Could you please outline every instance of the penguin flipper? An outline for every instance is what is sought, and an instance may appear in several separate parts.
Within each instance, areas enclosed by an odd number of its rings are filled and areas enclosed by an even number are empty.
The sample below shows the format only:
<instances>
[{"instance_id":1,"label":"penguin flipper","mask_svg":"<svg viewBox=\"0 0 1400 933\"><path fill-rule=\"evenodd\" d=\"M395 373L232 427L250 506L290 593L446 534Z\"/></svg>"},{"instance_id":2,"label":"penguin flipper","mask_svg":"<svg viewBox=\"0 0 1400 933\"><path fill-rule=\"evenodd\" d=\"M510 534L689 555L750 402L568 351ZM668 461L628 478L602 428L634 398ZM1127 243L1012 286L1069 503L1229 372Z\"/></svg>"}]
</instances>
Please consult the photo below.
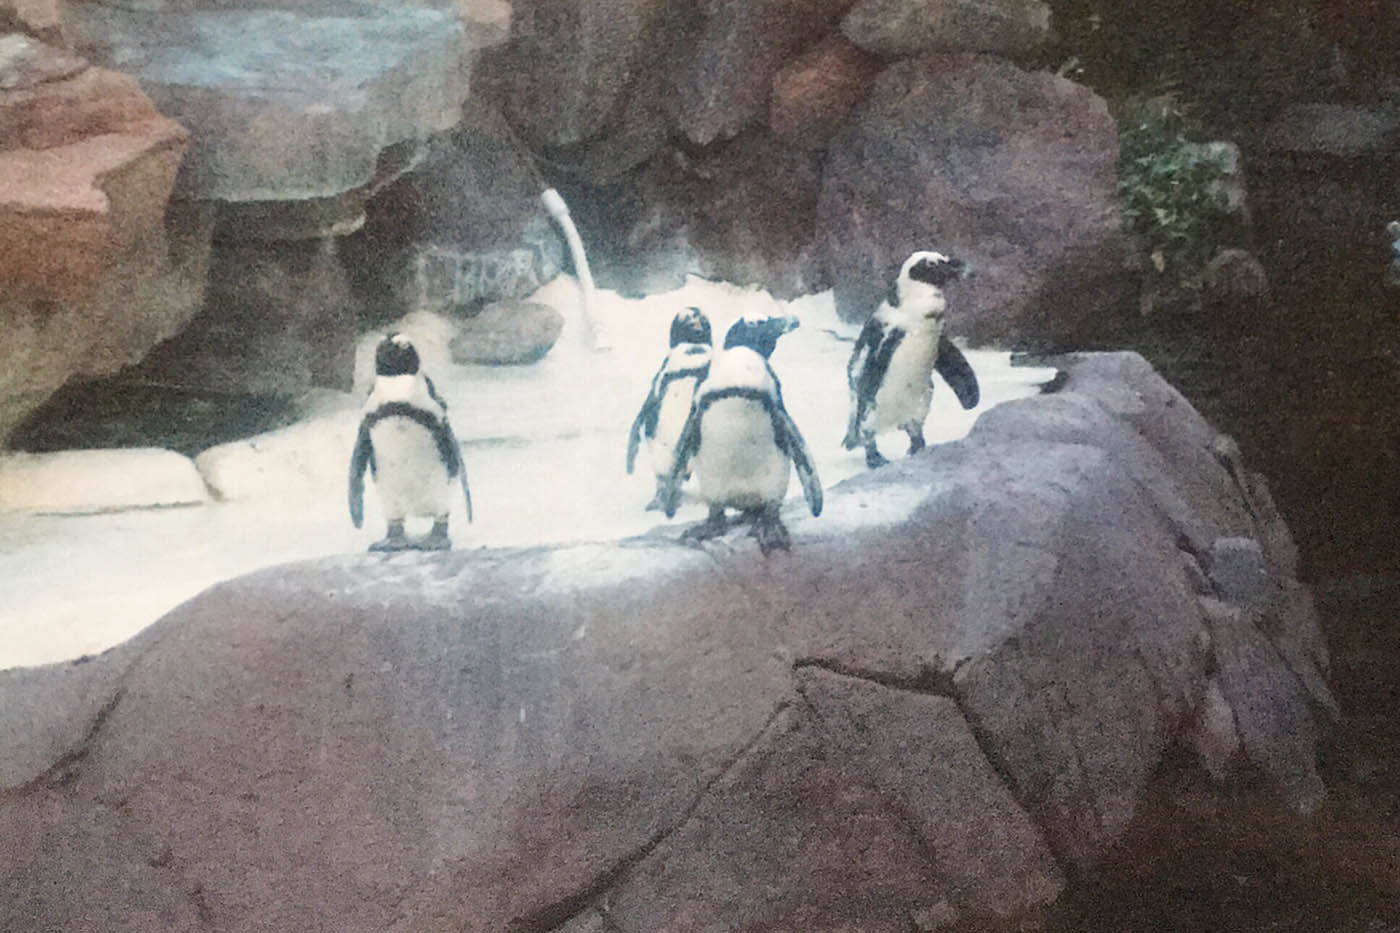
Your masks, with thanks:
<instances>
[{"instance_id":1,"label":"penguin flipper","mask_svg":"<svg viewBox=\"0 0 1400 933\"><path fill-rule=\"evenodd\" d=\"M848 379L852 395L852 413L847 435L842 441L846 449L852 449L862 442L861 427L885 378L893 354L904 338L905 330L897 327L885 328L873 317L865 327L848 367ZM862 353L860 349L863 343L868 348Z\"/></svg>"},{"instance_id":2,"label":"penguin flipper","mask_svg":"<svg viewBox=\"0 0 1400 933\"><path fill-rule=\"evenodd\" d=\"M350 460L348 481L348 503L350 515L355 529L363 526L363 515L364 474L372 459L372 445L370 435L370 422L366 419L361 421L357 437Z\"/></svg>"},{"instance_id":3,"label":"penguin flipper","mask_svg":"<svg viewBox=\"0 0 1400 933\"><path fill-rule=\"evenodd\" d=\"M651 396L644 404L633 421L629 431L626 458L626 471L629 475L633 473L637 454L640 446L643 426L648 417L649 410L654 407L654 400Z\"/></svg>"},{"instance_id":4,"label":"penguin flipper","mask_svg":"<svg viewBox=\"0 0 1400 933\"><path fill-rule=\"evenodd\" d=\"M974 408L980 402L980 387L975 373L964 354L947 336L940 336L938 356L933 367L948 384L965 410Z\"/></svg>"},{"instance_id":5,"label":"penguin flipper","mask_svg":"<svg viewBox=\"0 0 1400 933\"><path fill-rule=\"evenodd\" d=\"M647 397L632 424L629 433L626 467L626 471L629 475L633 473L636 456L644 432L649 436L655 436L664 388L667 363L664 361L654 376Z\"/></svg>"},{"instance_id":6,"label":"penguin flipper","mask_svg":"<svg viewBox=\"0 0 1400 933\"><path fill-rule=\"evenodd\" d=\"M673 517L679 505L681 486L689 471L689 463L698 450L700 443L700 427L701 413L698 406L692 405L690 412L678 438L675 449L672 469L665 479L660 494L661 506L668 519Z\"/></svg>"},{"instance_id":7,"label":"penguin flipper","mask_svg":"<svg viewBox=\"0 0 1400 933\"><path fill-rule=\"evenodd\" d=\"M472 503L464 460L461 455L461 448L445 415L437 423L433 433L449 477L458 476L464 495L468 523L473 521Z\"/></svg>"},{"instance_id":8,"label":"penguin flipper","mask_svg":"<svg viewBox=\"0 0 1400 933\"><path fill-rule=\"evenodd\" d=\"M785 451L791 460L800 480L806 501L813 516L819 516L823 506L823 490L808 448L801 433L784 408L775 406L772 413L775 434L779 447Z\"/></svg>"}]
</instances>

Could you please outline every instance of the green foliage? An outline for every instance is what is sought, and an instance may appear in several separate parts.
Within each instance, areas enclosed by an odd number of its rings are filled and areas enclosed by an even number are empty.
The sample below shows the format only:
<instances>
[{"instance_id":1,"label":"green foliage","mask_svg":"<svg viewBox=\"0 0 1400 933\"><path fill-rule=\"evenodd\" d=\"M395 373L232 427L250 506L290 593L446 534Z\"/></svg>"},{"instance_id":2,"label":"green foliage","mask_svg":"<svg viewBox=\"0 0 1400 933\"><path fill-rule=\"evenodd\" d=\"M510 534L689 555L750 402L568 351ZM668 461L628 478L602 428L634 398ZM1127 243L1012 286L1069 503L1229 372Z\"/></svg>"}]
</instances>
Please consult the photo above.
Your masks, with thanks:
<instances>
[{"instance_id":1,"label":"green foliage","mask_svg":"<svg viewBox=\"0 0 1400 933\"><path fill-rule=\"evenodd\" d=\"M1118 169L1118 190L1126 217L1143 244L1152 266L1148 276L1155 275L1161 284L1194 297L1200 293L1202 272L1217 247L1224 217L1209 188L1218 170L1201 145L1190 139L1198 130L1187 106L1173 93L1127 98L1119 107L1120 158Z\"/></svg>"}]
</instances>

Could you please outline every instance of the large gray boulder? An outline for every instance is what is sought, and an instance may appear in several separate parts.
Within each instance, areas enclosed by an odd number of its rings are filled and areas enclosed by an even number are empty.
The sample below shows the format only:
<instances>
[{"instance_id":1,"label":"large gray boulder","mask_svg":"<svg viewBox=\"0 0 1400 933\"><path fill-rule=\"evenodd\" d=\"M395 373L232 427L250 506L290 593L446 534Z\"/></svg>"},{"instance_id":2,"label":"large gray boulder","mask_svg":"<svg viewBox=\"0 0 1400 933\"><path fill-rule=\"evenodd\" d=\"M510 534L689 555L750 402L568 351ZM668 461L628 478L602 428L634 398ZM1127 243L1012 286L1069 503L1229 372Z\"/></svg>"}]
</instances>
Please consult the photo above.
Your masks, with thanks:
<instances>
[{"instance_id":1,"label":"large gray boulder","mask_svg":"<svg viewBox=\"0 0 1400 933\"><path fill-rule=\"evenodd\" d=\"M541 194L547 185L497 109L473 98L465 108L461 124L424 147L421 160L409 171L379 191L367 205L365 228L346 238L344 255L364 319L390 320L415 310L469 313L487 302L522 299L559 274L566 258L564 239L542 204Z\"/></svg>"},{"instance_id":2,"label":"large gray boulder","mask_svg":"<svg viewBox=\"0 0 1400 933\"><path fill-rule=\"evenodd\" d=\"M1134 353L1075 357L1061 393L1004 404L983 416L968 437L835 486L820 519L789 510L794 551L766 558L739 532L698 549L680 545L671 526L625 542L387 558L357 555L271 569L212 588L119 649L85 663L0 675L0 823L6 838L35 842L0 849L0 927L96 917L103 929L410 929L414 930L931 929L955 920L1011 930L1122 836L1164 754L1193 745L1217 775L1254 763L1300 811L1321 799L1310 736L1332 706L1312 604L1292 574L1291 539L1232 447Z\"/></svg>"},{"instance_id":3,"label":"large gray boulder","mask_svg":"<svg viewBox=\"0 0 1400 933\"><path fill-rule=\"evenodd\" d=\"M507 117L533 145L547 147L568 146L603 135L634 99L651 97L661 92L672 33L682 31L682 23L667 16L667 0L617 0L603 4L592 0L518 0L513 6L512 41L484 56L478 76L504 104Z\"/></svg>"},{"instance_id":4,"label":"large gray boulder","mask_svg":"<svg viewBox=\"0 0 1400 933\"><path fill-rule=\"evenodd\" d=\"M155 4L156 9L134 9L118 4L78 3L70 9L76 45L98 62L112 62L135 75L159 108L191 130L191 148L183 167L178 197L232 201L298 200L337 195L365 184L374 177L379 153L395 143L421 139L455 125L467 90L468 55L463 30L455 11L407 2L377 6L345 2L292 10L271 4L249 4L245 9L213 4Z\"/></svg>"},{"instance_id":5,"label":"large gray boulder","mask_svg":"<svg viewBox=\"0 0 1400 933\"><path fill-rule=\"evenodd\" d=\"M849 0L708 0L699 4L704 24L674 73L673 115L677 126L691 141L702 145L732 137L749 124L765 116L774 75L797 53L827 34L850 4Z\"/></svg>"},{"instance_id":6,"label":"large gray boulder","mask_svg":"<svg viewBox=\"0 0 1400 933\"><path fill-rule=\"evenodd\" d=\"M817 220L816 251L834 288L839 313L852 320L871 314L903 260L915 249L940 249L969 259L977 276L949 303L955 330L976 341L997 340L1062 347L1076 344L1116 302L1121 291L1126 242L1117 207L1116 185L1117 133L1105 102L1088 89L1047 72L1032 73L985 55L950 53L897 62L881 73L871 94L830 142Z\"/></svg>"},{"instance_id":7,"label":"large gray boulder","mask_svg":"<svg viewBox=\"0 0 1400 933\"><path fill-rule=\"evenodd\" d=\"M439 1L376 4L339 0L311 4L266 2L232 4L206 0L73 3L69 18L74 44L93 60L131 71L162 112L181 121L190 131L189 150L180 167L173 198L203 205L215 223L209 292L197 317L137 376L225 393L297 392L311 386L348 387L354 334L353 310L345 300L349 285L336 257L334 241L364 224L366 203L378 189L412 165L425 141L459 122L475 47L467 28L488 30L477 17L482 4Z\"/></svg>"}]
</instances>

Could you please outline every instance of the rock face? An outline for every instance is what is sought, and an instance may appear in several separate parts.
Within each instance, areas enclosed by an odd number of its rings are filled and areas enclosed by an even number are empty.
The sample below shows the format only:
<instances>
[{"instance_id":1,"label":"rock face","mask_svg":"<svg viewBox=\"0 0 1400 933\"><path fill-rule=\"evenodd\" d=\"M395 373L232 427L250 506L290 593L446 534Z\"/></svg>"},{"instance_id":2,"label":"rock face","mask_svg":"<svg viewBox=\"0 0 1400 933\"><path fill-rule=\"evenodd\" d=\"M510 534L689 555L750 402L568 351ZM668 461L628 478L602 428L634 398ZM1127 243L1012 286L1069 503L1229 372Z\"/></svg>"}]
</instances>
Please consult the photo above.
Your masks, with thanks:
<instances>
[{"instance_id":1,"label":"rock face","mask_svg":"<svg viewBox=\"0 0 1400 933\"><path fill-rule=\"evenodd\" d=\"M268 243L215 243L203 313L176 337L156 348L139 366L140 377L161 383L233 394L293 394L309 385L349 390L353 376L355 317L345 271L336 254L338 240L329 237Z\"/></svg>"},{"instance_id":2,"label":"rock face","mask_svg":"<svg viewBox=\"0 0 1400 933\"><path fill-rule=\"evenodd\" d=\"M488 4L408 3L372 5L336 1L313 5L188 3L76 4L70 18L75 46L98 62L117 62L137 78L163 111L187 123L193 144L180 169L175 196L212 213L215 225L211 288L195 322L141 371L140 377L236 394L295 393L311 386L349 387L355 321L347 277L336 255L336 240L364 225L367 200L418 160L424 141L458 123L476 41L464 32L464 23L485 32L500 31L499 16Z\"/></svg>"},{"instance_id":3,"label":"rock face","mask_svg":"<svg viewBox=\"0 0 1400 933\"><path fill-rule=\"evenodd\" d=\"M388 320L417 309L469 313L487 302L523 298L554 278L565 263L563 239L541 204L540 195L546 185L507 123L493 107L474 101L466 106L462 125L427 145L418 165L378 193L368 205L365 228L345 240L345 257L364 320Z\"/></svg>"},{"instance_id":4,"label":"rock face","mask_svg":"<svg viewBox=\"0 0 1400 933\"><path fill-rule=\"evenodd\" d=\"M764 114L774 74L796 53L827 33L850 4L848 0L710 0L699 5L704 21L686 57L674 75L673 116L676 124L692 142L701 144L732 137Z\"/></svg>"},{"instance_id":5,"label":"rock face","mask_svg":"<svg viewBox=\"0 0 1400 933\"><path fill-rule=\"evenodd\" d=\"M797 57L774 76L769 112L769 124L775 136L821 147L834 134L854 106L865 96L878 70L878 60L841 38L834 38L825 41Z\"/></svg>"},{"instance_id":6,"label":"rock face","mask_svg":"<svg viewBox=\"0 0 1400 933\"><path fill-rule=\"evenodd\" d=\"M946 54L898 62L880 74L874 90L830 144L817 220L817 255L835 288L838 310L850 320L871 314L903 260L915 249L936 248L964 257L975 267L975 284L965 287L969 299L949 303L956 330L976 342L999 339L1064 347L1074 343L1118 298L1126 247L1116 202L1116 129L1104 101L1085 88L1047 73L1029 73L1003 61L971 54Z\"/></svg>"},{"instance_id":7,"label":"rock face","mask_svg":"<svg viewBox=\"0 0 1400 933\"><path fill-rule=\"evenodd\" d=\"M81 60L28 39L11 36L0 53L0 257L0 317L6 336L0 360L0 440L70 377L107 375L134 361L189 320L197 306L204 279L210 230L198 211L166 207L188 136L180 126L159 114L131 77L86 65Z\"/></svg>"},{"instance_id":8,"label":"rock face","mask_svg":"<svg viewBox=\"0 0 1400 933\"><path fill-rule=\"evenodd\" d=\"M789 513L795 550L765 560L740 532L698 550L680 545L672 527L620 543L389 558L354 556L272 569L212 588L121 648L83 664L0 673L0 827L7 838L45 842L0 848L0 927L20 929L94 910L114 928L286 929L400 927L413 930L930 929L952 921L1012 930L1122 834L1164 753L1194 741L1219 774L1252 761L1302 810L1321 797L1311 746L1315 718L1335 708L1321 675L1326 657L1287 531L1233 448L1135 354L1075 357L1061 392L993 408L966 438L833 487L821 519Z\"/></svg>"},{"instance_id":9,"label":"rock face","mask_svg":"<svg viewBox=\"0 0 1400 933\"><path fill-rule=\"evenodd\" d=\"M575 214L584 237L592 246L591 259L598 284L630 294L654 293L679 287L689 273L745 285L761 285L783 299L822 289L812 275L810 256L815 211L821 184L820 157L803 146L785 141L764 130L750 130L723 144L707 148L693 158L674 148L612 184L579 192Z\"/></svg>"},{"instance_id":10,"label":"rock face","mask_svg":"<svg viewBox=\"0 0 1400 933\"><path fill-rule=\"evenodd\" d=\"M621 0L604 4L585 0L524 0L513 5L513 43L484 60L486 77L507 107L507 118L534 144L548 147L572 145L597 136L608 127L627 98L654 94L663 72L651 68L664 45L667 24L665 0Z\"/></svg>"},{"instance_id":11,"label":"rock face","mask_svg":"<svg viewBox=\"0 0 1400 933\"><path fill-rule=\"evenodd\" d=\"M180 197L229 201L294 200L337 195L372 180L380 152L394 143L420 139L454 125L467 90L463 32L453 12L408 3L379 7L333 4L325 15L265 5L231 9L214 3L140 10L99 3L74 4L75 44L97 61L120 61L124 69L136 75L161 110L189 127L195 141L182 171Z\"/></svg>"},{"instance_id":12,"label":"rock face","mask_svg":"<svg viewBox=\"0 0 1400 933\"><path fill-rule=\"evenodd\" d=\"M459 332L450 345L453 361L461 364L516 365L534 362L545 356L557 340L564 326L562 314L547 305L519 301L492 303L459 325Z\"/></svg>"},{"instance_id":13,"label":"rock face","mask_svg":"<svg viewBox=\"0 0 1400 933\"><path fill-rule=\"evenodd\" d=\"M1050 7L1040 0L860 0L841 22L842 33L862 49L887 57L915 55L930 51L954 50L992 53L1012 57L1033 52L1050 39Z\"/></svg>"}]
</instances>

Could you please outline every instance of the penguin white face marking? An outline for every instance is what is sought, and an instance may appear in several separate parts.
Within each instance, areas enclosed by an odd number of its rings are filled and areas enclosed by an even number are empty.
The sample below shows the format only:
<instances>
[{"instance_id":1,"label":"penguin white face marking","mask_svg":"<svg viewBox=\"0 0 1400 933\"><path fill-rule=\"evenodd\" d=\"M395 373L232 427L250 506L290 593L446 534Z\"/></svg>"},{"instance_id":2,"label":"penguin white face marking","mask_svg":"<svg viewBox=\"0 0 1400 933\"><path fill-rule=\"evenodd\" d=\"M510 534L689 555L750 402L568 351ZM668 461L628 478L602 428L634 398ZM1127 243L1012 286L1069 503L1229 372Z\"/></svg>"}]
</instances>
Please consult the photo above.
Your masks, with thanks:
<instances>
[{"instance_id":1,"label":"penguin white face marking","mask_svg":"<svg viewBox=\"0 0 1400 933\"><path fill-rule=\"evenodd\" d=\"M899 308L909 301L918 306L918 310L924 317L933 318L941 316L945 306L942 287L966 275L968 270L967 266L962 260L934 251L916 251L905 260L891 290L888 302L892 307Z\"/></svg>"}]
</instances>

